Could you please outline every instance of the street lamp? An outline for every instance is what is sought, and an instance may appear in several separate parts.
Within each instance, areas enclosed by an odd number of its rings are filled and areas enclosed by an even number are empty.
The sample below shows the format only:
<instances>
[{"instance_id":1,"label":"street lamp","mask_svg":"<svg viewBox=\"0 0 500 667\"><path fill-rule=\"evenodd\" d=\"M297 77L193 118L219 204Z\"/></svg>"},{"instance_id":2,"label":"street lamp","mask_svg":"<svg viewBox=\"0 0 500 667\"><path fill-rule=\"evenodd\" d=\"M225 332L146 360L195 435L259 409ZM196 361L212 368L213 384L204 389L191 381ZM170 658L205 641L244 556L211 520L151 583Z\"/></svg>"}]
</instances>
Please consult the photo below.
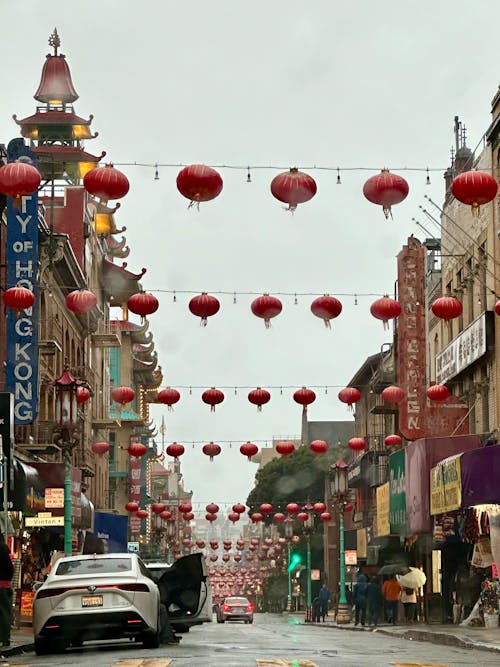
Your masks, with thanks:
<instances>
[{"instance_id":1,"label":"street lamp","mask_svg":"<svg viewBox=\"0 0 500 667\"><path fill-rule=\"evenodd\" d=\"M88 387L87 382L76 378L66 369L60 377L51 383L56 389L56 422L61 436L58 442L63 450L65 475L64 480L64 555L72 555L71 484L71 467L72 451L78 441L74 436L74 432L79 428L78 415L77 389L83 386Z\"/></svg>"},{"instance_id":2,"label":"street lamp","mask_svg":"<svg viewBox=\"0 0 500 667\"><path fill-rule=\"evenodd\" d=\"M290 612L291 611L292 595L292 571L293 567L291 567L291 542L293 535L293 520L289 515L285 520L284 524L285 532L285 536L287 543L287 562L288 586L287 605L286 610Z\"/></svg>"},{"instance_id":3,"label":"street lamp","mask_svg":"<svg viewBox=\"0 0 500 667\"><path fill-rule=\"evenodd\" d=\"M345 559L344 536L344 508L348 501L348 465L344 460L339 460L330 466L330 473L329 478L331 495L334 500L334 506L338 511L339 519L340 555L340 592L337 615L337 624L346 624L350 623L350 614L349 607L347 603L345 581Z\"/></svg>"},{"instance_id":4,"label":"street lamp","mask_svg":"<svg viewBox=\"0 0 500 667\"><path fill-rule=\"evenodd\" d=\"M307 514L307 518L303 523L303 529L306 539L306 575L307 579L306 584L306 615L305 622L312 622L312 598L311 575L311 534L314 530L314 520L313 505L308 501L304 508L304 512Z\"/></svg>"}]
</instances>

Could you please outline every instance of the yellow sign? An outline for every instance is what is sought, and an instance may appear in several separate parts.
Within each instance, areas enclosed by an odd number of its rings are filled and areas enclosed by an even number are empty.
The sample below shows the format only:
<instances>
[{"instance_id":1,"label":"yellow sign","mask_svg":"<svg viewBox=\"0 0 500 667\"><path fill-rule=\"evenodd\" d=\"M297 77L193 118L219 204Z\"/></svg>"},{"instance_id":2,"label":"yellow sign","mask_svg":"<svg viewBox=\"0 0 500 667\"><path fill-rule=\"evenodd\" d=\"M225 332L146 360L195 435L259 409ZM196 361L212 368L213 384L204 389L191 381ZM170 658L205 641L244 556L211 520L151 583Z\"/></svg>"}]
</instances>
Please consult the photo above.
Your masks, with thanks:
<instances>
[{"instance_id":1,"label":"yellow sign","mask_svg":"<svg viewBox=\"0 0 500 667\"><path fill-rule=\"evenodd\" d=\"M45 509L54 508L64 508L64 488L45 488Z\"/></svg>"},{"instance_id":2,"label":"yellow sign","mask_svg":"<svg viewBox=\"0 0 500 667\"><path fill-rule=\"evenodd\" d=\"M462 501L461 492L461 478L460 455L458 455L447 459L431 469L430 474L430 515L440 514L454 510L459 509Z\"/></svg>"},{"instance_id":3,"label":"yellow sign","mask_svg":"<svg viewBox=\"0 0 500 667\"><path fill-rule=\"evenodd\" d=\"M376 488L377 522L376 520L377 532L377 536L385 536L390 534L390 484L388 482Z\"/></svg>"},{"instance_id":4,"label":"yellow sign","mask_svg":"<svg viewBox=\"0 0 500 667\"><path fill-rule=\"evenodd\" d=\"M64 526L64 517L55 516L51 517L25 517L25 527L36 527L59 526Z\"/></svg>"},{"instance_id":5,"label":"yellow sign","mask_svg":"<svg viewBox=\"0 0 500 667\"><path fill-rule=\"evenodd\" d=\"M366 529L362 528L357 530L357 554L359 558L367 558L367 536Z\"/></svg>"}]
</instances>

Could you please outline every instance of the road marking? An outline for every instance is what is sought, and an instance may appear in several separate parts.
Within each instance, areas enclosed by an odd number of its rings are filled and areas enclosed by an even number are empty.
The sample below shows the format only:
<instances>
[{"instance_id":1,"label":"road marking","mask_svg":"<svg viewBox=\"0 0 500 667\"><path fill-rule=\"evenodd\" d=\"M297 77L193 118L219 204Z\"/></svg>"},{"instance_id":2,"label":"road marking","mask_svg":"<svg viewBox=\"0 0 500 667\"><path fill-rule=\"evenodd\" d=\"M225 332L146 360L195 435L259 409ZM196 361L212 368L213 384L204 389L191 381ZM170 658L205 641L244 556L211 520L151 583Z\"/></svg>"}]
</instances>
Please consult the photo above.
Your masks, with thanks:
<instances>
[{"instance_id":1,"label":"road marking","mask_svg":"<svg viewBox=\"0 0 500 667\"><path fill-rule=\"evenodd\" d=\"M126 659L118 661L113 663L113 667L167 667L172 661L171 659L160 658L156 659Z\"/></svg>"},{"instance_id":2,"label":"road marking","mask_svg":"<svg viewBox=\"0 0 500 667\"><path fill-rule=\"evenodd\" d=\"M391 662L390 664L394 665L397 667L448 667L450 666L440 663L432 663L424 662L426 663L416 662L401 662Z\"/></svg>"},{"instance_id":3,"label":"road marking","mask_svg":"<svg viewBox=\"0 0 500 667\"><path fill-rule=\"evenodd\" d=\"M258 667L319 667L316 663L311 661L307 659L291 659L293 660L285 659L276 658L272 659L256 659Z\"/></svg>"}]
</instances>

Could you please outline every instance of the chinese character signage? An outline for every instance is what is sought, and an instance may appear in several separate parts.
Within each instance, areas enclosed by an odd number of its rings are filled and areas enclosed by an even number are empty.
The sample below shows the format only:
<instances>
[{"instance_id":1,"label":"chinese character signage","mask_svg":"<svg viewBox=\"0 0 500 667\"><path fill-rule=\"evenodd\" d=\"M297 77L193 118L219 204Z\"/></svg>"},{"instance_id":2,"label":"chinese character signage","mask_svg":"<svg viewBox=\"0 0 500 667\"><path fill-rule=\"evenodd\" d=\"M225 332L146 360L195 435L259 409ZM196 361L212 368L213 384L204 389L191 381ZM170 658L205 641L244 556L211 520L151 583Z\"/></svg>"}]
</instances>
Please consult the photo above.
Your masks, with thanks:
<instances>
[{"instance_id":1,"label":"chinese character signage","mask_svg":"<svg viewBox=\"0 0 500 667\"><path fill-rule=\"evenodd\" d=\"M377 518L376 524L377 528L377 536L385 536L390 534L389 507L390 509L390 495L389 482L388 482L376 488L376 496Z\"/></svg>"},{"instance_id":2,"label":"chinese character signage","mask_svg":"<svg viewBox=\"0 0 500 667\"><path fill-rule=\"evenodd\" d=\"M130 484L129 500L136 503L141 507L142 497L142 462L140 457L135 457L131 456L129 464ZM142 520L134 515L130 515L130 535L140 535L141 533ZM131 436L130 440L130 444L137 442L141 442L140 436Z\"/></svg>"},{"instance_id":3,"label":"chinese character signage","mask_svg":"<svg viewBox=\"0 0 500 667\"><path fill-rule=\"evenodd\" d=\"M405 466L405 449L400 449L390 454L389 459L390 511L390 533L402 536L406 535L406 489Z\"/></svg>"},{"instance_id":4,"label":"chinese character signage","mask_svg":"<svg viewBox=\"0 0 500 667\"><path fill-rule=\"evenodd\" d=\"M457 455L441 462L430 470L430 515L440 514L454 510L459 509L462 501L461 476L460 455Z\"/></svg>"},{"instance_id":5,"label":"chinese character signage","mask_svg":"<svg viewBox=\"0 0 500 667\"><path fill-rule=\"evenodd\" d=\"M436 357L436 382L442 384L458 374L486 353L486 314L483 313L463 331L440 353Z\"/></svg>"}]
</instances>

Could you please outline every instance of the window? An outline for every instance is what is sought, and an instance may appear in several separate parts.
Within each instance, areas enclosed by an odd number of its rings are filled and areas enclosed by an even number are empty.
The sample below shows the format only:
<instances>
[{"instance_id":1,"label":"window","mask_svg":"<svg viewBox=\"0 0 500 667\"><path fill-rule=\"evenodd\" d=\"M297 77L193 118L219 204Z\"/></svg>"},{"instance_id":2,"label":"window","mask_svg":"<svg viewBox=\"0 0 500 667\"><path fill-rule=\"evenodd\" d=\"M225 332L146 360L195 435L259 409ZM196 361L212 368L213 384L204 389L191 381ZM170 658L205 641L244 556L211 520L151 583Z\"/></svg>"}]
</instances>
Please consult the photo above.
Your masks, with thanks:
<instances>
[{"instance_id":1,"label":"window","mask_svg":"<svg viewBox=\"0 0 500 667\"><path fill-rule=\"evenodd\" d=\"M87 575L91 576L97 574L114 574L132 570L132 563L130 558L103 558L99 559L75 559L57 563L56 576L77 575Z\"/></svg>"}]
</instances>

